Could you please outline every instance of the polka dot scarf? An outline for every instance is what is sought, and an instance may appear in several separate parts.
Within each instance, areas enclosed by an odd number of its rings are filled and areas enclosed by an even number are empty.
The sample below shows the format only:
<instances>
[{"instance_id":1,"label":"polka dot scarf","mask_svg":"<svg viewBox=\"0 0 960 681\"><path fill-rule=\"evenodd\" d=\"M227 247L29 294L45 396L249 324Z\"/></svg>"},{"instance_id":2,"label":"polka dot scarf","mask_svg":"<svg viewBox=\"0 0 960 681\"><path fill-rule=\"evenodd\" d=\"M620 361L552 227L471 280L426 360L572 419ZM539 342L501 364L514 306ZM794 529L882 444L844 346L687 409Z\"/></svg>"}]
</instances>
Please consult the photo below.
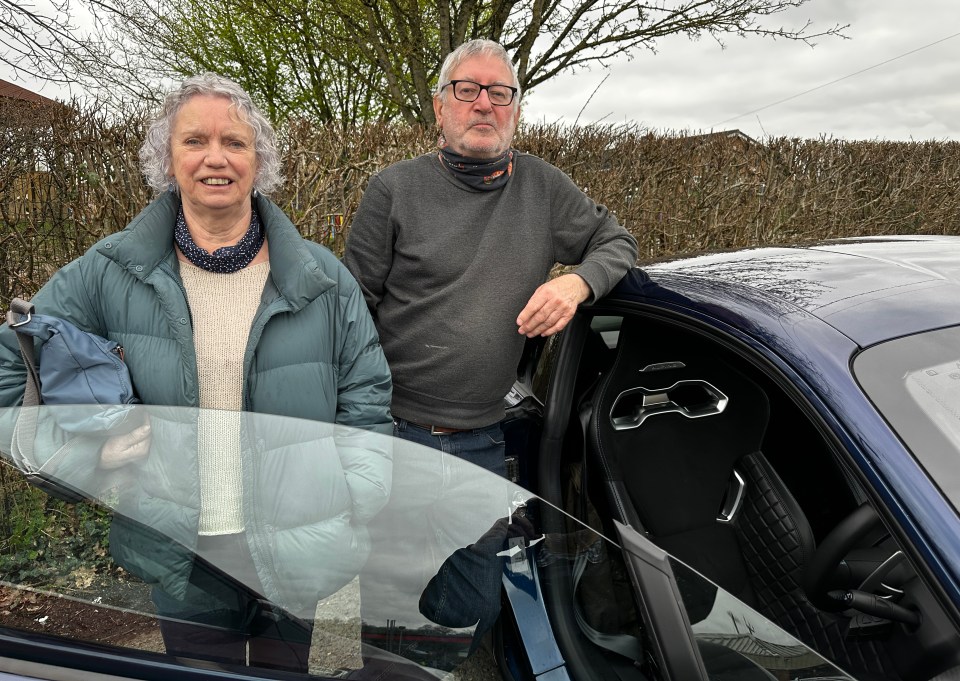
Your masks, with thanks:
<instances>
[{"instance_id":1,"label":"polka dot scarf","mask_svg":"<svg viewBox=\"0 0 960 681\"><path fill-rule=\"evenodd\" d=\"M175 241L180 250L193 265L208 271L218 273L232 273L244 268L250 263L260 250L264 242L265 234L261 227L258 215L255 208L252 212L250 226L240 241L233 246L217 248L212 254L200 247L193 241L186 224L182 206L179 210L174 232Z\"/></svg>"}]
</instances>

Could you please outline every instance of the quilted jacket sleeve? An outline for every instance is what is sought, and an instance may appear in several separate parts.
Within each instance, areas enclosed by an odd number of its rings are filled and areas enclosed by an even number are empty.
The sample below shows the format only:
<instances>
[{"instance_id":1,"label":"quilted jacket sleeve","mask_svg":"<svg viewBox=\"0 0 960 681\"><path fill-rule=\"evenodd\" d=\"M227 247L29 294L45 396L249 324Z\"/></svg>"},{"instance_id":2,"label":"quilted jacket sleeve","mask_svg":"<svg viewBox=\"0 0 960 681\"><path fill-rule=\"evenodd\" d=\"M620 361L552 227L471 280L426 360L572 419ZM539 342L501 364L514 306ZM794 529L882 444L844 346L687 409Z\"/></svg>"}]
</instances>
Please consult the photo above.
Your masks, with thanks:
<instances>
[{"instance_id":1,"label":"quilted jacket sleeve","mask_svg":"<svg viewBox=\"0 0 960 681\"><path fill-rule=\"evenodd\" d=\"M391 377L374 325L359 287L346 270L341 266L339 324L340 333L337 411L336 424L352 427L338 436L338 449L354 505L354 520L364 524L380 511L389 498L392 476L392 418L390 414Z\"/></svg>"},{"instance_id":2,"label":"quilted jacket sleeve","mask_svg":"<svg viewBox=\"0 0 960 681\"><path fill-rule=\"evenodd\" d=\"M44 412L39 416L33 448L36 464L50 475L55 482L61 482L87 496L93 496L96 487L100 448L105 439L92 436L71 436L58 428L52 415ZM99 332L96 312L87 295L84 280L84 269L88 264L89 255L72 262L57 272L32 300L38 311L70 321L81 329ZM18 406L22 401L26 379L26 369L21 356L15 332L4 323L0 328L0 452L9 457L14 429L19 415L19 409L5 409ZM51 470L48 461L57 454L56 470Z\"/></svg>"}]
</instances>

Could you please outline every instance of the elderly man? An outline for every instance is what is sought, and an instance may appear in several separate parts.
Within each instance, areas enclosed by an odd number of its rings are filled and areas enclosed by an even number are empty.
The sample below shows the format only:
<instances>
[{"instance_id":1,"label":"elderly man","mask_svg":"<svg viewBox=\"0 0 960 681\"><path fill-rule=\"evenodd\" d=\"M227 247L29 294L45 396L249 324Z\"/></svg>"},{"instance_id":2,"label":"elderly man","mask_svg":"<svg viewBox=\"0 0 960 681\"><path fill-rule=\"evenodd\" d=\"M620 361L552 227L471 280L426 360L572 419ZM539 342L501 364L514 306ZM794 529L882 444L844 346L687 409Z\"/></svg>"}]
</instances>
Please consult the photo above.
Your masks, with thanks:
<instances>
[{"instance_id":1,"label":"elderly man","mask_svg":"<svg viewBox=\"0 0 960 681\"><path fill-rule=\"evenodd\" d=\"M457 48L443 63L433 105L442 136L439 151L397 163L372 177L352 223L344 262L358 280L377 327L393 377L393 411L396 435L451 453L504 475L502 430L503 400L514 380L525 337L554 335L568 323L579 304L592 302L607 293L636 260L636 242L606 209L590 200L563 172L539 158L510 149L520 114L520 90L516 72L504 48L494 41L473 40ZM575 272L546 281L554 263L579 265Z\"/></svg>"}]
</instances>

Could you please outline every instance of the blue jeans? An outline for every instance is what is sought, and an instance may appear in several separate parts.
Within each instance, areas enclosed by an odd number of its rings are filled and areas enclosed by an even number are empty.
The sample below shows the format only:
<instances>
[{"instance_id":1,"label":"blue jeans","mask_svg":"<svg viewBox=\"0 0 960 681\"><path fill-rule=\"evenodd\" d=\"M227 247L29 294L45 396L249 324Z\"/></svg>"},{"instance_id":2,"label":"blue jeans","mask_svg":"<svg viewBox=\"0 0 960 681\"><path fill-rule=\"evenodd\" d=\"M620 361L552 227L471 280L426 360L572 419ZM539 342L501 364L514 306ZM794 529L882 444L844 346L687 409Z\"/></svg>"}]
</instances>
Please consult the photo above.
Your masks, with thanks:
<instances>
[{"instance_id":1,"label":"blue jeans","mask_svg":"<svg viewBox=\"0 0 960 681\"><path fill-rule=\"evenodd\" d=\"M453 433L433 435L430 430L397 417L394 421L394 436L433 448L458 457L506 478L505 447L504 436L499 422L485 427Z\"/></svg>"},{"instance_id":2,"label":"blue jeans","mask_svg":"<svg viewBox=\"0 0 960 681\"><path fill-rule=\"evenodd\" d=\"M506 559L497 554L507 548L508 520L504 518L498 521L473 544L455 551L446 559L420 596L419 611L434 623L449 627L475 627L469 653L475 651L483 635L492 628L500 613L500 596L503 570Z\"/></svg>"}]
</instances>

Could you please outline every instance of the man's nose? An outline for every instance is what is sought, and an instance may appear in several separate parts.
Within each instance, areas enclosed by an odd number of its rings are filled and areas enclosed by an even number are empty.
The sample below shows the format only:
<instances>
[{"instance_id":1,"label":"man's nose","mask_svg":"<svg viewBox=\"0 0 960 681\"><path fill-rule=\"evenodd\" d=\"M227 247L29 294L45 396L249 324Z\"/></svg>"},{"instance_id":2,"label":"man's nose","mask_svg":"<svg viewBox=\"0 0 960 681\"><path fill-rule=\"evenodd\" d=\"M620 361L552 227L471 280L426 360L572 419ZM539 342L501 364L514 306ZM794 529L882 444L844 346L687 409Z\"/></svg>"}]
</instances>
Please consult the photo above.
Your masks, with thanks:
<instances>
[{"instance_id":1,"label":"man's nose","mask_svg":"<svg viewBox=\"0 0 960 681\"><path fill-rule=\"evenodd\" d=\"M492 109L493 105L489 97L489 90L485 89L481 89L480 93L477 98L474 102L475 106L479 106L484 109Z\"/></svg>"}]
</instances>

